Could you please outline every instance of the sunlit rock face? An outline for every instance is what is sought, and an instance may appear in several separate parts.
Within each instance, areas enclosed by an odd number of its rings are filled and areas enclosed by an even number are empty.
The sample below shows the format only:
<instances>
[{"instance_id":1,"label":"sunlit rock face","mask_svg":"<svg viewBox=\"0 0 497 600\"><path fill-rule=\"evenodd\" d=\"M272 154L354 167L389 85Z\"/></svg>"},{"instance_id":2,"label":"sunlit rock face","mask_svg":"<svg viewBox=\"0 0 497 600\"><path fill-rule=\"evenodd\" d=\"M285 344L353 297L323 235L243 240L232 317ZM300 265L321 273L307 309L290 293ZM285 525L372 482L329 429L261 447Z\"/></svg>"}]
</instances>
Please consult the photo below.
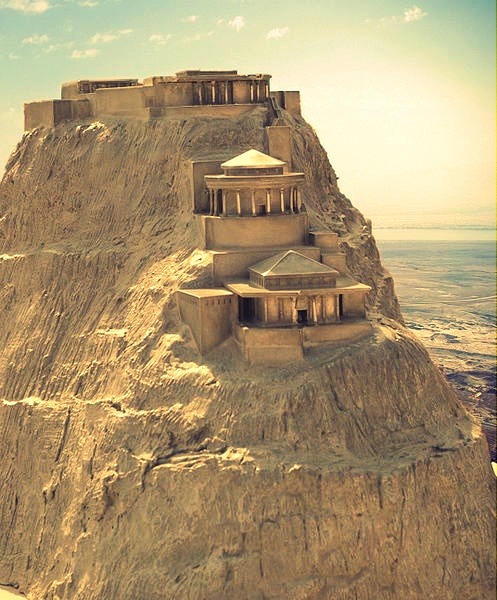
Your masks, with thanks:
<instances>
[{"instance_id":1,"label":"sunlit rock face","mask_svg":"<svg viewBox=\"0 0 497 600\"><path fill-rule=\"evenodd\" d=\"M275 368L251 367L240 360L231 341L203 359L194 348L189 331L180 321L173 294L182 286L210 286L209 253L198 249L198 232L192 218L190 161L238 154L251 147L266 152L267 111L262 105L237 118L79 121L28 132L10 159L0 190L0 406L2 500L0 507L0 582L20 588L31 599L287 598L298 599L493 598L493 480L483 439L418 341L404 329L390 276L383 269L369 225L338 189L335 175L312 129L299 117L281 111L280 120L291 128L294 170L305 173L304 200L311 224L338 232L351 274L373 288L368 299L373 333L353 343L328 345L309 353L304 362Z\"/></svg>"}]
</instances>

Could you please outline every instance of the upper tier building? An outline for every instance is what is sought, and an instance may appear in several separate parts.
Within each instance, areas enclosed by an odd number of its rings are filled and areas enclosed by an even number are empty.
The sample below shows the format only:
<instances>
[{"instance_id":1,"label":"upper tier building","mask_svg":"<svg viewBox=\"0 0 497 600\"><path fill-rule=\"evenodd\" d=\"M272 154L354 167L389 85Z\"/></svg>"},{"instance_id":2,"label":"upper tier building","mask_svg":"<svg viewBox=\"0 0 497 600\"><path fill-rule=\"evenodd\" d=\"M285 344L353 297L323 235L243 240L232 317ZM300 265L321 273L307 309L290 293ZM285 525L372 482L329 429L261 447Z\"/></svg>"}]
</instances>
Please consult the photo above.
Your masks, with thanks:
<instances>
[{"instance_id":1,"label":"upper tier building","mask_svg":"<svg viewBox=\"0 0 497 600\"><path fill-rule=\"evenodd\" d=\"M147 118L166 117L181 119L196 116L237 116L253 109L258 106L265 105L274 112L273 102L295 115L300 113L299 92L270 92L270 74L239 75L236 71L214 71L186 70L171 76L155 76L146 78L141 82L137 79L93 80L78 80L62 84L61 99L48 100L26 103L24 107L25 121L25 131L39 126L52 127L63 121L83 119L91 117L110 117Z\"/></svg>"}]
</instances>

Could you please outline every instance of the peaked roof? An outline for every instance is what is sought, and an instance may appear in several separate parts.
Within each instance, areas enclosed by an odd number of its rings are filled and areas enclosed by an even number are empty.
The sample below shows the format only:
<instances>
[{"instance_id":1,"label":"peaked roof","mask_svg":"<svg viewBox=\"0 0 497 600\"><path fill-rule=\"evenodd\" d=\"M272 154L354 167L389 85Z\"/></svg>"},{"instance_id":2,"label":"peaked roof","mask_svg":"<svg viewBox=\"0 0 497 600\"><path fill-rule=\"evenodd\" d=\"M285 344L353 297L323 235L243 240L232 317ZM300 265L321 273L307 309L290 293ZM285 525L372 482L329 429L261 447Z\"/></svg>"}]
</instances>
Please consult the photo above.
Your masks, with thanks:
<instances>
[{"instance_id":1,"label":"peaked roof","mask_svg":"<svg viewBox=\"0 0 497 600\"><path fill-rule=\"evenodd\" d=\"M221 164L221 168L260 168L283 167L286 163L254 149L251 149Z\"/></svg>"},{"instance_id":2,"label":"peaked roof","mask_svg":"<svg viewBox=\"0 0 497 600\"><path fill-rule=\"evenodd\" d=\"M288 250L271 257L263 260L250 267L249 270L264 276L277 275L288 275L333 273L338 274L338 271L326 265L293 250Z\"/></svg>"}]
</instances>

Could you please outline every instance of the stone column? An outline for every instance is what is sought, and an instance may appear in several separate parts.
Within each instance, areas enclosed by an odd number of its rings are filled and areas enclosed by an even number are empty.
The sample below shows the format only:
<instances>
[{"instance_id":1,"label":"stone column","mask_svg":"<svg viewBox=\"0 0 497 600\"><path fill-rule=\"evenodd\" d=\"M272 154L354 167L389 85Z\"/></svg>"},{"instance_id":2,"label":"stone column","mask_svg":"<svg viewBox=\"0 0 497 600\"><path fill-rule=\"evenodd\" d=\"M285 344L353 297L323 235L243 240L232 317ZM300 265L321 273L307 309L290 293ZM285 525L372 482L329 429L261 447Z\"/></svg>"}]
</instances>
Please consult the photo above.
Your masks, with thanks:
<instances>
[{"instance_id":1,"label":"stone column","mask_svg":"<svg viewBox=\"0 0 497 600\"><path fill-rule=\"evenodd\" d=\"M271 192L270 190L266 190L266 206L267 214L271 214Z\"/></svg>"},{"instance_id":2,"label":"stone column","mask_svg":"<svg viewBox=\"0 0 497 600\"><path fill-rule=\"evenodd\" d=\"M316 297L314 296L312 297L311 298L312 318L314 324L317 324L318 322L317 310L316 301Z\"/></svg>"},{"instance_id":3,"label":"stone column","mask_svg":"<svg viewBox=\"0 0 497 600\"><path fill-rule=\"evenodd\" d=\"M222 191L222 216L227 216L227 204L226 193L224 189Z\"/></svg>"},{"instance_id":4,"label":"stone column","mask_svg":"<svg viewBox=\"0 0 497 600\"><path fill-rule=\"evenodd\" d=\"M251 194L251 203L252 215L255 216L256 216L255 196L255 189L252 189Z\"/></svg>"},{"instance_id":5,"label":"stone column","mask_svg":"<svg viewBox=\"0 0 497 600\"><path fill-rule=\"evenodd\" d=\"M258 84L258 100L259 102L263 102L267 99L266 92L266 82L261 80Z\"/></svg>"},{"instance_id":6,"label":"stone column","mask_svg":"<svg viewBox=\"0 0 497 600\"><path fill-rule=\"evenodd\" d=\"M209 202L209 215L213 216L213 199L212 190L210 189L208 190Z\"/></svg>"},{"instance_id":7,"label":"stone column","mask_svg":"<svg viewBox=\"0 0 497 600\"><path fill-rule=\"evenodd\" d=\"M241 216L242 213L241 208L241 204L240 191L238 190L236 190L236 198L237 212L238 216Z\"/></svg>"},{"instance_id":8,"label":"stone column","mask_svg":"<svg viewBox=\"0 0 497 600\"><path fill-rule=\"evenodd\" d=\"M300 189L297 189L297 212L301 213L302 202L302 198Z\"/></svg>"},{"instance_id":9,"label":"stone column","mask_svg":"<svg viewBox=\"0 0 497 600\"><path fill-rule=\"evenodd\" d=\"M298 313L296 305L297 301L297 299L296 297L292 297L291 299L292 303L292 324L297 324L298 320Z\"/></svg>"},{"instance_id":10,"label":"stone column","mask_svg":"<svg viewBox=\"0 0 497 600\"><path fill-rule=\"evenodd\" d=\"M280 189L280 209L282 214L286 213L285 212L285 205L284 192L284 188Z\"/></svg>"},{"instance_id":11,"label":"stone column","mask_svg":"<svg viewBox=\"0 0 497 600\"><path fill-rule=\"evenodd\" d=\"M289 191L289 205L290 213L294 214L294 207L293 203L294 189L292 186Z\"/></svg>"}]
</instances>

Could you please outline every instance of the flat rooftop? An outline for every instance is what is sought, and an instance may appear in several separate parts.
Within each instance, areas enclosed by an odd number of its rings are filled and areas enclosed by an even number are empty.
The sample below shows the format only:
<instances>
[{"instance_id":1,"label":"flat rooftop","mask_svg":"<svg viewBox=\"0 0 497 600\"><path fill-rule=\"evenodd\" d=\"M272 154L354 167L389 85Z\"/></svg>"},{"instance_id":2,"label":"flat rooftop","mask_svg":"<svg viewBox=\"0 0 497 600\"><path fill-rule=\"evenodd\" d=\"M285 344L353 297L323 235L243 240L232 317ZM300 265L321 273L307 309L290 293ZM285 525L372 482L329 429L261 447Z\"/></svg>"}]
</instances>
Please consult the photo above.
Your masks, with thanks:
<instances>
[{"instance_id":1,"label":"flat rooftop","mask_svg":"<svg viewBox=\"0 0 497 600\"><path fill-rule=\"evenodd\" d=\"M181 289L177 291L188 295L198 299L224 297L233 295L233 293L224 288L204 288L200 289Z\"/></svg>"}]
</instances>

